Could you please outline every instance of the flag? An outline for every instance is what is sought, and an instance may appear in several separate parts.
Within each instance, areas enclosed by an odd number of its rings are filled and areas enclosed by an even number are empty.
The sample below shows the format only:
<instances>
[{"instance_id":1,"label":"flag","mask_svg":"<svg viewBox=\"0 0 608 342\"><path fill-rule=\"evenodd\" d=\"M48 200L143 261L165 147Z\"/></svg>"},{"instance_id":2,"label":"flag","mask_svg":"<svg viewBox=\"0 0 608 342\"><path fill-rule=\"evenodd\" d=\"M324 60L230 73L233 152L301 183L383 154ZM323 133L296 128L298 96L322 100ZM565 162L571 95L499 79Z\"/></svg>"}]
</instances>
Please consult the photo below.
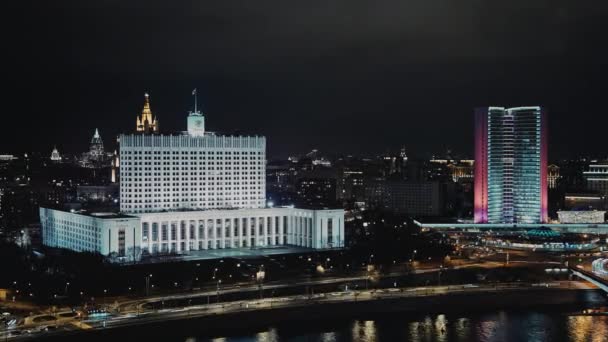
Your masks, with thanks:
<instances>
[{"instance_id":1,"label":"flag","mask_svg":"<svg viewBox=\"0 0 608 342\"><path fill-rule=\"evenodd\" d=\"M192 92L192 95L196 95L197 94L197 90L195 87Z\"/></svg>"}]
</instances>

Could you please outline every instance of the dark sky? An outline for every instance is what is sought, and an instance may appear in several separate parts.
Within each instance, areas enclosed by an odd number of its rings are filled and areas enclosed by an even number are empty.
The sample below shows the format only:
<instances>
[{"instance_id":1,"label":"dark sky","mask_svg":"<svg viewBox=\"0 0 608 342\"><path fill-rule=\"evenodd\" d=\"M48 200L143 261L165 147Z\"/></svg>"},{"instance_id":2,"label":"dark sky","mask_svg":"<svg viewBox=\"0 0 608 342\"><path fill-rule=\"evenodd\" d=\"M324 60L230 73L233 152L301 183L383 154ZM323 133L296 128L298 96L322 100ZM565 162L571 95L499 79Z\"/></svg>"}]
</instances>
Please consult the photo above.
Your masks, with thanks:
<instances>
[{"instance_id":1,"label":"dark sky","mask_svg":"<svg viewBox=\"0 0 608 342\"><path fill-rule=\"evenodd\" d=\"M270 156L281 156L317 148L325 152L372 153L405 145L411 155L423 155L451 149L464 154L472 153L472 108L485 105L544 105L550 113L550 152L552 157L584 153L607 155L608 1L535 0L493 1L484 0L316 1L95 1L18 1L3 8L3 76L2 123L0 127L0 152L35 150L50 152L54 144L64 151L83 151L96 126L108 144L117 133L132 131L146 91L150 92L152 108L164 131L184 130L186 111L192 108L191 90L197 86L210 130L226 132L237 130L267 136Z\"/></svg>"}]
</instances>

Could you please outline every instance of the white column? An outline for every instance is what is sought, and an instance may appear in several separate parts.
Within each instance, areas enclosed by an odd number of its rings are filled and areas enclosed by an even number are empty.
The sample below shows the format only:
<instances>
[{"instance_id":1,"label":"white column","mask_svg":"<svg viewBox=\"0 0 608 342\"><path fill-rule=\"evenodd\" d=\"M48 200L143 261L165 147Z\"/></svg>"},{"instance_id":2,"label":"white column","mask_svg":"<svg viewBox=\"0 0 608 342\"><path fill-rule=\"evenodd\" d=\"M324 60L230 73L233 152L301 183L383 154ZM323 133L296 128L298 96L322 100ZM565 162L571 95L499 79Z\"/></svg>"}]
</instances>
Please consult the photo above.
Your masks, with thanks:
<instances>
[{"instance_id":1,"label":"white column","mask_svg":"<svg viewBox=\"0 0 608 342\"><path fill-rule=\"evenodd\" d=\"M185 236L182 236L182 240L184 243L184 252L188 252L189 250L189 243L190 239L189 237L190 221L188 220L182 221L185 227L184 228L184 232Z\"/></svg>"},{"instance_id":2,"label":"white column","mask_svg":"<svg viewBox=\"0 0 608 342\"><path fill-rule=\"evenodd\" d=\"M225 220L226 219L222 218L218 221L220 221L220 248L225 248L225 228L226 230L225 224Z\"/></svg>"},{"instance_id":3,"label":"white column","mask_svg":"<svg viewBox=\"0 0 608 342\"><path fill-rule=\"evenodd\" d=\"M271 241L271 245L276 245L276 216L271 216L268 218L270 221L270 230L271 232L270 237Z\"/></svg>"},{"instance_id":4,"label":"white column","mask_svg":"<svg viewBox=\"0 0 608 342\"><path fill-rule=\"evenodd\" d=\"M268 245L268 221L266 216L262 217L263 236L263 245L266 246Z\"/></svg>"},{"instance_id":5,"label":"white column","mask_svg":"<svg viewBox=\"0 0 608 342\"><path fill-rule=\"evenodd\" d=\"M239 247L243 247L243 218L239 217L237 217L235 221L236 223L237 221L237 235L238 245Z\"/></svg>"},{"instance_id":6,"label":"white column","mask_svg":"<svg viewBox=\"0 0 608 342\"><path fill-rule=\"evenodd\" d=\"M202 221L203 229L203 236L201 237L203 241L203 249L206 250L208 249L208 224L207 219L203 219Z\"/></svg>"},{"instance_id":7,"label":"white column","mask_svg":"<svg viewBox=\"0 0 608 342\"><path fill-rule=\"evenodd\" d=\"M194 237L195 241L194 246L195 244L195 250L199 250L199 238L200 240L199 233L199 225L200 221L199 220L195 220L194 223L195 227L194 232Z\"/></svg>"},{"instance_id":8,"label":"white column","mask_svg":"<svg viewBox=\"0 0 608 342\"><path fill-rule=\"evenodd\" d=\"M180 221L174 221L176 228L175 244L176 248L175 251L179 253L180 251L180 244L181 236L180 238L181 232Z\"/></svg>"}]
</instances>

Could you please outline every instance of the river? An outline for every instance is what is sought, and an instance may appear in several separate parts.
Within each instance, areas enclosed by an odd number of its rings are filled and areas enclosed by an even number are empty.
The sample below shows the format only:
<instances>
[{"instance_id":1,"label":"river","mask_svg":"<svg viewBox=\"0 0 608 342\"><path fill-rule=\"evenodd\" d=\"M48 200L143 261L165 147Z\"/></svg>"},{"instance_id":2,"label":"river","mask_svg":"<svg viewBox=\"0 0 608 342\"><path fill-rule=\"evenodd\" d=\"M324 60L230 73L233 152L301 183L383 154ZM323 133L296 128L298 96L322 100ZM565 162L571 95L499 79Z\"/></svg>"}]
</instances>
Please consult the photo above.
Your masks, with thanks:
<instances>
[{"instance_id":1,"label":"river","mask_svg":"<svg viewBox=\"0 0 608 342\"><path fill-rule=\"evenodd\" d=\"M166 340L192 342L206 341L219 342L244 342L252 341L259 342L292 341L297 342L320 341L326 342L343 341L371 342L376 341L494 341L568 341L576 342L589 341L608 341L608 316L577 315L572 312L542 311L499 311L476 314L441 314L401 317L391 317L383 316L367 320L338 320L327 322L307 322L300 324L273 325L254 331L237 331L214 338L192 336Z\"/></svg>"}]
</instances>

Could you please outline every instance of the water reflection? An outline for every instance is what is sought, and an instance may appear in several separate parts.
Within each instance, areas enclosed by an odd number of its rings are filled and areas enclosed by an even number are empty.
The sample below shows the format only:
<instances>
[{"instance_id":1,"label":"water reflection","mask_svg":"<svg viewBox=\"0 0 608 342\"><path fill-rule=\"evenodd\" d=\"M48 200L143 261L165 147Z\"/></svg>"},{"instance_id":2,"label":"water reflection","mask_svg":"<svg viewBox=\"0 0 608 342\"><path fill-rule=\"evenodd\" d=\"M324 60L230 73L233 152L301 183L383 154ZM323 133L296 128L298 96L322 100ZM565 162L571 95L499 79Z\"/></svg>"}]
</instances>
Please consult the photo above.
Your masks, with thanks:
<instances>
[{"instance_id":1,"label":"water reflection","mask_svg":"<svg viewBox=\"0 0 608 342\"><path fill-rule=\"evenodd\" d=\"M576 342L601 342L608 341L608 316L590 316L578 315L576 316L569 316L567 321L568 325L568 333L571 341Z\"/></svg>"},{"instance_id":2,"label":"water reflection","mask_svg":"<svg viewBox=\"0 0 608 342\"><path fill-rule=\"evenodd\" d=\"M454 337L456 341L469 341L470 339L470 323L468 318L458 318L452 326L452 329L451 329L454 333Z\"/></svg>"},{"instance_id":3,"label":"water reflection","mask_svg":"<svg viewBox=\"0 0 608 342\"><path fill-rule=\"evenodd\" d=\"M352 337L352 341L363 342L371 342L376 341L376 327L374 321L353 321Z\"/></svg>"},{"instance_id":4,"label":"water reflection","mask_svg":"<svg viewBox=\"0 0 608 342\"><path fill-rule=\"evenodd\" d=\"M321 336L320 341L325 342L334 342L338 341L337 336L338 335L334 332L331 332L327 333L323 333Z\"/></svg>"},{"instance_id":5,"label":"water reflection","mask_svg":"<svg viewBox=\"0 0 608 342\"><path fill-rule=\"evenodd\" d=\"M277 342L279 341L277 333L276 328L270 328L269 330L265 332L261 332L257 334L256 339L255 341L260 342Z\"/></svg>"},{"instance_id":6,"label":"water reflection","mask_svg":"<svg viewBox=\"0 0 608 342\"><path fill-rule=\"evenodd\" d=\"M321 323L282 325L265 329L254 333L210 339L202 338L187 338L184 342L270 342L285 341L306 342L310 341L333 342L367 342L384 341L443 342L458 341L456 342L518 341L608 342L608 315L573 315L557 312L500 312L473 315L459 314L443 314L414 317L385 316L374 320L334 321Z\"/></svg>"}]
</instances>

